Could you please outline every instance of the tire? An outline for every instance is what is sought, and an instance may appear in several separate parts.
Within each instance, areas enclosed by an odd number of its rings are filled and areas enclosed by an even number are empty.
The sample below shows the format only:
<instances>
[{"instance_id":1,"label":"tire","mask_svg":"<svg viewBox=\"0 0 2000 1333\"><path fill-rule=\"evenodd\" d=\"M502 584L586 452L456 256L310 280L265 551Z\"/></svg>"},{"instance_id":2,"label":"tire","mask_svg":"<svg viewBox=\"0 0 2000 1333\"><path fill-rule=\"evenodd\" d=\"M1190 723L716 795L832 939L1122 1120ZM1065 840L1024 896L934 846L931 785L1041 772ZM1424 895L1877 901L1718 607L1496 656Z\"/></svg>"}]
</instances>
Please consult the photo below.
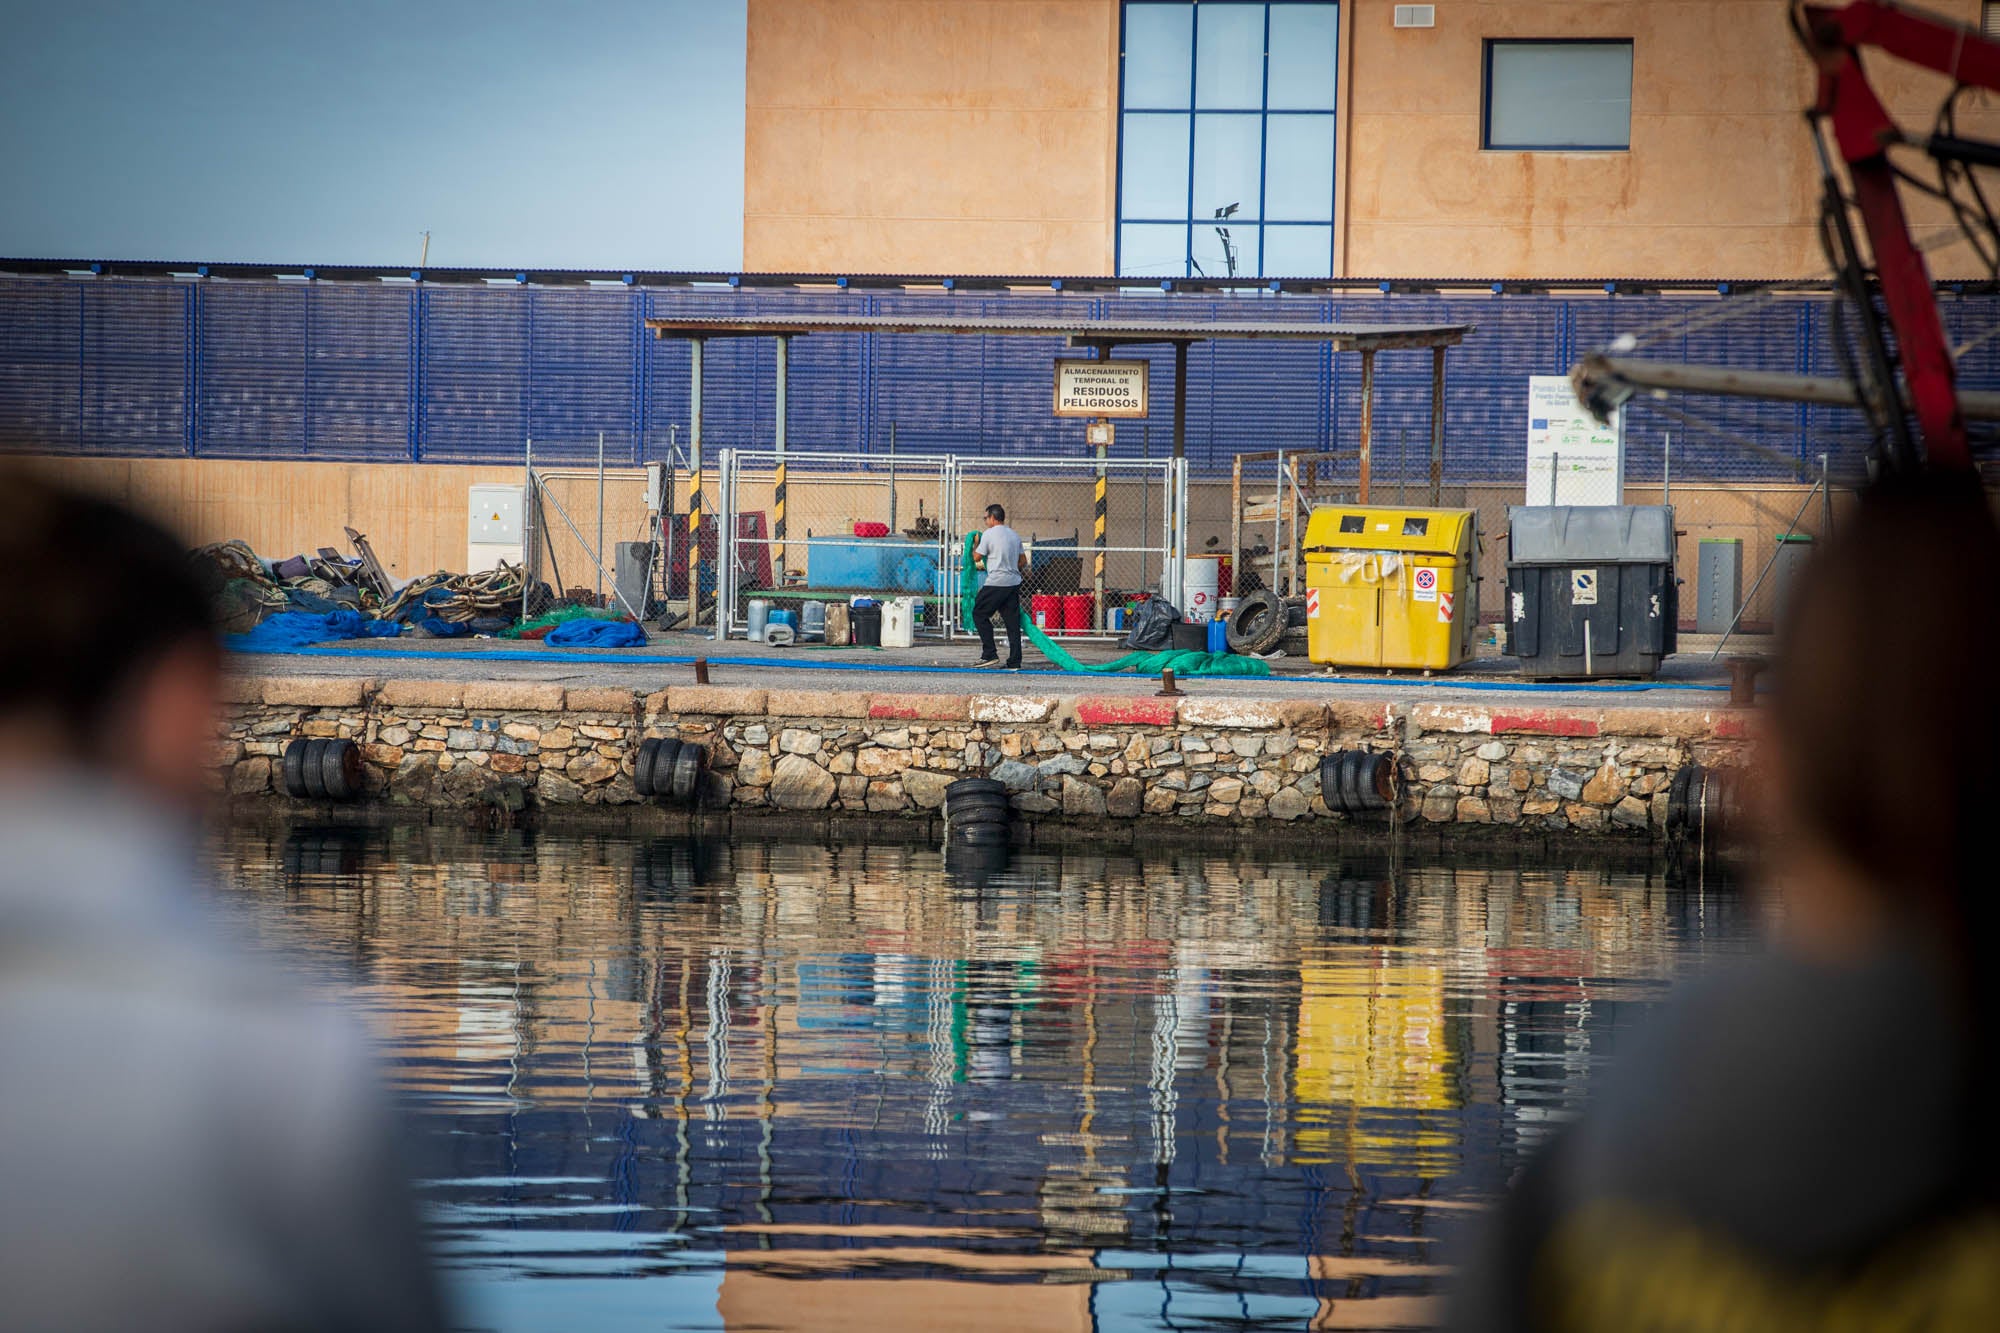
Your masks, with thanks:
<instances>
[{"instance_id":1,"label":"tire","mask_svg":"<svg viewBox=\"0 0 2000 1333\"><path fill-rule=\"evenodd\" d=\"M304 741L301 763L303 784L307 798L324 799L327 794L324 784L322 757L325 741L318 739Z\"/></svg>"},{"instance_id":2,"label":"tire","mask_svg":"<svg viewBox=\"0 0 2000 1333\"><path fill-rule=\"evenodd\" d=\"M946 799L945 808L948 813L983 808L993 808L1006 809L1010 803L1006 794L981 794Z\"/></svg>"},{"instance_id":3,"label":"tire","mask_svg":"<svg viewBox=\"0 0 2000 1333\"><path fill-rule=\"evenodd\" d=\"M1012 820L1011 812L1004 808L978 808L949 813L947 817L947 824L954 829L983 824L1008 825Z\"/></svg>"},{"instance_id":4,"label":"tire","mask_svg":"<svg viewBox=\"0 0 2000 1333\"><path fill-rule=\"evenodd\" d=\"M648 738L642 741L634 759L632 777L635 791L641 798L651 798L654 794L651 777L651 768L655 753L661 743L658 738Z\"/></svg>"},{"instance_id":5,"label":"tire","mask_svg":"<svg viewBox=\"0 0 2000 1333\"><path fill-rule=\"evenodd\" d=\"M962 845L975 846L983 845L988 846L1003 845L1011 841L1011 831L1007 826L999 824L976 824L952 829L952 840Z\"/></svg>"},{"instance_id":6,"label":"tire","mask_svg":"<svg viewBox=\"0 0 2000 1333\"><path fill-rule=\"evenodd\" d=\"M994 795L1004 799L1008 794L1005 783L989 778L968 778L951 782L945 789L945 800L948 806L957 798L984 795Z\"/></svg>"},{"instance_id":7,"label":"tire","mask_svg":"<svg viewBox=\"0 0 2000 1333\"><path fill-rule=\"evenodd\" d=\"M303 798L308 795L304 772L304 759L309 741L304 739L293 739L286 747L282 761L282 779L284 795L294 798Z\"/></svg>"},{"instance_id":8,"label":"tire","mask_svg":"<svg viewBox=\"0 0 2000 1333\"><path fill-rule=\"evenodd\" d=\"M1685 765L1676 771L1669 785L1668 801L1665 824L1665 830L1669 837L1685 837L1689 823L1689 793L1697 770L1694 765Z\"/></svg>"},{"instance_id":9,"label":"tire","mask_svg":"<svg viewBox=\"0 0 2000 1333\"><path fill-rule=\"evenodd\" d=\"M1341 790L1344 809L1351 815L1357 815L1367 809L1362 792L1360 773L1362 756L1359 752L1349 751L1341 754Z\"/></svg>"},{"instance_id":10,"label":"tire","mask_svg":"<svg viewBox=\"0 0 2000 1333\"><path fill-rule=\"evenodd\" d=\"M653 800L669 798L673 771L681 745L679 739L660 739L654 750L648 769L647 783Z\"/></svg>"},{"instance_id":11,"label":"tire","mask_svg":"<svg viewBox=\"0 0 2000 1333\"><path fill-rule=\"evenodd\" d=\"M1321 798L1330 810L1343 813L1344 802L1340 792L1340 773L1344 752L1337 752L1323 757L1319 766L1319 774Z\"/></svg>"},{"instance_id":12,"label":"tire","mask_svg":"<svg viewBox=\"0 0 2000 1333\"><path fill-rule=\"evenodd\" d=\"M677 753L668 790L673 800L682 805L694 805L700 794L707 769L707 752L703 745L682 743Z\"/></svg>"},{"instance_id":13,"label":"tire","mask_svg":"<svg viewBox=\"0 0 2000 1333\"><path fill-rule=\"evenodd\" d=\"M1278 597L1268 589L1260 589L1242 598L1225 627L1227 645L1232 652L1249 655L1260 655L1275 648L1283 636L1287 621L1285 607Z\"/></svg>"},{"instance_id":14,"label":"tire","mask_svg":"<svg viewBox=\"0 0 2000 1333\"><path fill-rule=\"evenodd\" d=\"M336 801L349 801L361 795L363 780L363 767L360 752L350 739L329 739L321 742L320 763L321 785L327 798Z\"/></svg>"},{"instance_id":15,"label":"tire","mask_svg":"<svg viewBox=\"0 0 2000 1333\"><path fill-rule=\"evenodd\" d=\"M1393 770L1388 756L1373 752L1357 752L1355 764L1357 794L1366 809L1375 810L1390 808L1394 802Z\"/></svg>"}]
</instances>

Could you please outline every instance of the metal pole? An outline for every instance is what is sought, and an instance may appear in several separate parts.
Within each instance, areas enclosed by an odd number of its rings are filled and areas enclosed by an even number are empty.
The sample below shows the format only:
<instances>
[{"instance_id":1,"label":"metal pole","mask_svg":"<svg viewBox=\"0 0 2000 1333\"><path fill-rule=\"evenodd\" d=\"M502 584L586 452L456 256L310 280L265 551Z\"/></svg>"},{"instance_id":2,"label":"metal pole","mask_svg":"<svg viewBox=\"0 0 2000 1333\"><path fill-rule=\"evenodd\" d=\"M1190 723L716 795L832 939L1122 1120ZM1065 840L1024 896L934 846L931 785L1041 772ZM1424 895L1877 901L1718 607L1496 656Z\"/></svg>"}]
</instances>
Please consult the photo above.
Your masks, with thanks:
<instances>
[{"instance_id":1,"label":"metal pole","mask_svg":"<svg viewBox=\"0 0 2000 1333\"><path fill-rule=\"evenodd\" d=\"M686 532L688 544L687 558L690 606L688 623L691 629L698 628L701 621L700 592L700 544L702 469L703 385L704 339L690 339L690 493Z\"/></svg>"},{"instance_id":2,"label":"metal pole","mask_svg":"<svg viewBox=\"0 0 2000 1333\"><path fill-rule=\"evenodd\" d=\"M1398 496L1397 501L1399 505L1405 504L1405 481L1407 474L1407 430L1399 427L1398 456ZM1432 504L1436 506L1437 500L1434 493Z\"/></svg>"},{"instance_id":3,"label":"metal pole","mask_svg":"<svg viewBox=\"0 0 2000 1333\"><path fill-rule=\"evenodd\" d=\"M1148 529L1150 521L1150 481L1146 479L1146 472L1142 468L1141 477L1143 483L1141 487L1142 512L1140 530L1141 535ZM1139 586L1142 590L1150 585L1150 558L1148 550L1142 546L1140 554L1141 562L1141 575ZM1150 463L1150 424L1146 423L1142 425L1142 460Z\"/></svg>"},{"instance_id":4,"label":"metal pole","mask_svg":"<svg viewBox=\"0 0 2000 1333\"><path fill-rule=\"evenodd\" d=\"M1821 541L1829 540L1833 534L1833 510L1830 486L1829 463L1829 454L1823 452L1820 456L1821 471L1822 513L1822 528Z\"/></svg>"},{"instance_id":5,"label":"metal pole","mask_svg":"<svg viewBox=\"0 0 2000 1333\"><path fill-rule=\"evenodd\" d=\"M597 541L594 560L598 567L596 593L601 603L604 589L605 529L605 453L604 432L600 430L597 437Z\"/></svg>"},{"instance_id":6,"label":"metal pole","mask_svg":"<svg viewBox=\"0 0 2000 1333\"><path fill-rule=\"evenodd\" d=\"M532 458L532 438L525 439L522 516L524 541L522 566L521 617L524 621L530 617L530 589L536 578L538 562L535 558L534 489Z\"/></svg>"},{"instance_id":7,"label":"metal pole","mask_svg":"<svg viewBox=\"0 0 2000 1333\"><path fill-rule=\"evenodd\" d=\"M1107 502L1107 444L1099 443L1097 450L1097 463L1094 499L1094 540L1096 550L1094 560L1094 627L1100 633L1104 631L1106 620L1104 601L1106 558L1105 554L1108 507ZM1110 428L1108 420L1105 424L1107 432Z\"/></svg>"},{"instance_id":8,"label":"metal pole","mask_svg":"<svg viewBox=\"0 0 2000 1333\"><path fill-rule=\"evenodd\" d=\"M1374 349L1361 351L1361 388L1358 481L1358 503L1367 504L1371 499L1372 448L1373 432Z\"/></svg>"},{"instance_id":9,"label":"metal pole","mask_svg":"<svg viewBox=\"0 0 2000 1333\"><path fill-rule=\"evenodd\" d=\"M1444 450L1444 421L1445 347L1433 348L1432 401L1432 432L1430 469L1431 491L1431 503L1434 508L1441 504L1441 496Z\"/></svg>"},{"instance_id":10,"label":"metal pole","mask_svg":"<svg viewBox=\"0 0 2000 1333\"><path fill-rule=\"evenodd\" d=\"M789 335L778 335L776 343L775 428L775 466L772 543L774 548L772 574L774 587L782 587L786 584L787 485Z\"/></svg>"},{"instance_id":11,"label":"metal pole","mask_svg":"<svg viewBox=\"0 0 2000 1333\"><path fill-rule=\"evenodd\" d=\"M897 423L892 420L889 429L889 456L888 460L889 480L889 510L888 523L892 538L897 531L897 476L896 469Z\"/></svg>"},{"instance_id":12,"label":"metal pole","mask_svg":"<svg viewBox=\"0 0 2000 1333\"><path fill-rule=\"evenodd\" d=\"M1276 473L1273 502L1273 535L1271 551L1271 568L1270 587L1272 592L1282 595L1280 568L1283 550L1282 519L1286 497L1285 486L1285 464L1284 449L1276 450Z\"/></svg>"},{"instance_id":13,"label":"metal pole","mask_svg":"<svg viewBox=\"0 0 2000 1333\"><path fill-rule=\"evenodd\" d=\"M1553 507L1557 502L1557 478L1559 466L1559 453L1552 452L1550 456L1549 473L1549 497L1547 503Z\"/></svg>"},{"instance_id":14,"label":"metal pole","mask_svg":"<svg viewBox=\"0 0 2000 1333\"><path fill-rule=\"evenodd\" d=\"M1663 451L1663 505L1671 507L1671 431L1664 434Z\"/></svg>"},{"instance_id":15,"label":"metal pole","mask_svg":"<svg viewBox=\"0 0 2000 1333\"><path fill-rule=\"evenodd\" d=\"M1169 547L1162 573L1163 589L1170 584L1174 602L1178 606L1184 575L1183 567L1185 528L1185 434L1188 346L1187 342L1175 342L1172 457L1170 471Z\"/></svg>"}]
</instances>

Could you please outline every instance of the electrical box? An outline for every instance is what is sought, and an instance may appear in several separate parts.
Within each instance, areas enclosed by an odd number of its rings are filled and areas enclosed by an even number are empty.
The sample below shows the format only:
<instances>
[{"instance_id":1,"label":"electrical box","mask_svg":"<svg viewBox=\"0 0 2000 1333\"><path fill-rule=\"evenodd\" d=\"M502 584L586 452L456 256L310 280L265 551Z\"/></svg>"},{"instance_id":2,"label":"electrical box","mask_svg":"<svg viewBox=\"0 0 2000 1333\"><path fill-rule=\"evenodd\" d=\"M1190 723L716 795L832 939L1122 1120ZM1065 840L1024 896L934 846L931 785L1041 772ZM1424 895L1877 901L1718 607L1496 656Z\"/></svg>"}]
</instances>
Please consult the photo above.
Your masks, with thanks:
<instances>
[{"instance_id":1,"label":"electrical box","mask_svg":"<svg viewBox=\"0 0 2000 1333\"><path fill-rule=\"evenodd\" d=\"M523 560L523 524L524 494L521 485L485 485L469 487L467 573L484 572L495 568L502 562L518 566Z\"/></svg>"},{"instance_id":2,"label":"electrical box","mask_svg":"<svg viewBox=\"0 0 2000 1333\"><path fill-rule=\"evenodd\" d=\"M1742 585L1742 540L1703 538L1698 547L1696 629L1697 633L1720 635L1728 633L1734 625L1741 605Z\"/></svg>"}]
</instances>

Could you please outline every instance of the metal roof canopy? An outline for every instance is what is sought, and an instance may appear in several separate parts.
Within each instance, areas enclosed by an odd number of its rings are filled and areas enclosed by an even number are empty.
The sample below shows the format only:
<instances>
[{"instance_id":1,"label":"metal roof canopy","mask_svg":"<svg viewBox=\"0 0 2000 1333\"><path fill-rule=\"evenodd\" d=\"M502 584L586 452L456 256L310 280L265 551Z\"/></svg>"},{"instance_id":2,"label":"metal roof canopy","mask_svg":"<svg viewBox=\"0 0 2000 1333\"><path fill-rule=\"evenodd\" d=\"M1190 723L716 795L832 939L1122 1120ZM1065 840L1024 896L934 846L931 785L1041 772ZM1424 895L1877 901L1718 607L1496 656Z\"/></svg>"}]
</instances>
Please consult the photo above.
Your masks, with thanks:
<instances>
[{"instance_id":1,"label":"metal roof canopy","mask_svg":"<svg viewBox=\"0 0 2000 1333\"><path fill-rule=\"evenodd\" d=\"M1375 354L1379 351L1429 349L1432 353L1432 499L1435 504L1442 484L1444 352L1474 331L1474 326L1458 324L1342 324L1295 321L1132 319L1041 319L1019 316L945 318L897 315L745 315L655 317L644 321L657 337L687 340L691 347L690 464L699 485L703 344L710 337L772 336L778 339L774 446L781 465L786 446L789 338L816 333L992 334L1065 338L1069 346L1097 348L1102 356L1119 346L1171 344L1176 354L1171 453L1177 460L1185 457L1187 350L1192 343L1213 340L1280 340L1321 342L1338 352L1357 352L1361 358L1358 500L1368 502L1371 486Z\"/></svg>"}]
</instances>

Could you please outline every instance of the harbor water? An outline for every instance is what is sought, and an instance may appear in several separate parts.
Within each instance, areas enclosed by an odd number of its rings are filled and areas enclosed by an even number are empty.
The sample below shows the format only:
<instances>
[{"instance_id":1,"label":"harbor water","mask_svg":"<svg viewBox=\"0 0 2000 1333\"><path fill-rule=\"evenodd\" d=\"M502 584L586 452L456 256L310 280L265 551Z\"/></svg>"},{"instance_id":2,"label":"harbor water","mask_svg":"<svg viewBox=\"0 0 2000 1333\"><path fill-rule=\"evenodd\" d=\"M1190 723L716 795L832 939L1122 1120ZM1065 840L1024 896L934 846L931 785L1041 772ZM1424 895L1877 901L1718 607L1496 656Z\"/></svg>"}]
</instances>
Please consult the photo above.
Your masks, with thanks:
<instances>
[{"instance_id":1,"label":"harbor water","mask_svg":"<svg viewBox=\"0 0 2000 1333\"><path fill-rule=\"evenodd\" d=\"M412 1114L420 1188L461 1323L479 1329L1271 1329L1424 1327L1436 1319L1455 1231L1477 1215L1677 980L1759 947L1751 905L1736 889L1656 867L1460 857L1447 864L1400 864L1386 851L1312 858L1191 850L1112 854L836 843L259 826L219 834L209 853L231 915L317 980L351 988Z\"/></svg>"}]
</instances>

